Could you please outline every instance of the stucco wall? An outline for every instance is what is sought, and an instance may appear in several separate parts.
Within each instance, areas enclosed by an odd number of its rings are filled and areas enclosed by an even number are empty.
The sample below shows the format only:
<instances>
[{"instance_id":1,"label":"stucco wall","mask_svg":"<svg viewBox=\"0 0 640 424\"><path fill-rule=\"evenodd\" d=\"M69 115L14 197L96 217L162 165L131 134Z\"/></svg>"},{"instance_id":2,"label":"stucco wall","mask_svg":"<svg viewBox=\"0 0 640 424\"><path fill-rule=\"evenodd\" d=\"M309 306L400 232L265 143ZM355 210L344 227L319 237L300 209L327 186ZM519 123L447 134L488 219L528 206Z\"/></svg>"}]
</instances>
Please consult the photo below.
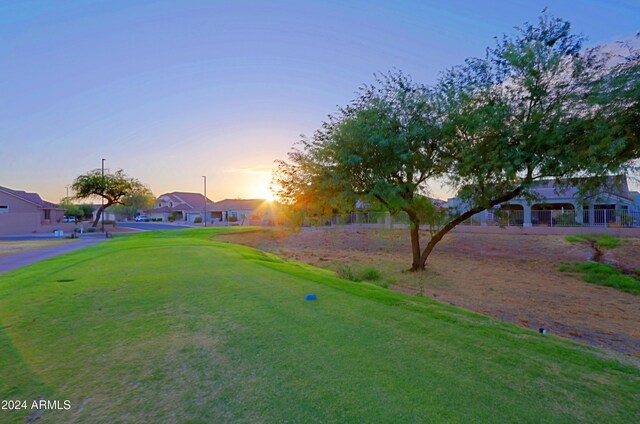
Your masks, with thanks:
<instances>
[{"instance_id":1,"label":"stucco wall","mask_svg":"<svg viewBox=\"0 0 640 424\"><path fill-rule=\"evenodd\" d=\"M12 213L0 214L0 234L10 235L11 234L26 234L34 232L38 230L40 226L41 216L41 211L36 212Z\"/></svg>"},{"instance_id":2,"label":"stucco wall","mask_svg":"<svg viewBox=\"0 0 640 424\"><path fill-rule=\"evenodd\" d=\"M38 212L39 210L37 206L31 203L25 201L14 196L12 196L2 192L0 192L0 205L4 205L9 206L9 214L16 212Z\"/></svg>"}]
</instances>

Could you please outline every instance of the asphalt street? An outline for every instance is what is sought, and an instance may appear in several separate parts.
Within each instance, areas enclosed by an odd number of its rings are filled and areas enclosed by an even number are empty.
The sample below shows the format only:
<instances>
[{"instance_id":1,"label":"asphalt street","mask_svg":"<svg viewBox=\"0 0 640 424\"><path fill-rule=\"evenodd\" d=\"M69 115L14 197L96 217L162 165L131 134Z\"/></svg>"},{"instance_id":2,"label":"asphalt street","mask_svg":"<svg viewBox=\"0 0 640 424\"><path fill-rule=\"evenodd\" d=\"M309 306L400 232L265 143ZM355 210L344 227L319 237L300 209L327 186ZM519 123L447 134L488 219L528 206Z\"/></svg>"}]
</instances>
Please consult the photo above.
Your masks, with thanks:
<instances>
[{"instance_id":1,"label":"asphalt street","mask_svg":"<svg viewBox=\"0 0 640 424\"><path fill-rule=\"evenodd\" d=\"M76 241L46 248L0 256L0 273L2 273L65 253L73 251L107 240L103 233L87 233L82 235L80 239ZM117 226L130 228L143 231L168 230L176 230L189 228L193 228L185 225L139 222L119 222ZM0 241L24 241L53 239L60 238L49 234L25 234L27 235L4 236L0 237Z\"/></svg>"}]
</instances>

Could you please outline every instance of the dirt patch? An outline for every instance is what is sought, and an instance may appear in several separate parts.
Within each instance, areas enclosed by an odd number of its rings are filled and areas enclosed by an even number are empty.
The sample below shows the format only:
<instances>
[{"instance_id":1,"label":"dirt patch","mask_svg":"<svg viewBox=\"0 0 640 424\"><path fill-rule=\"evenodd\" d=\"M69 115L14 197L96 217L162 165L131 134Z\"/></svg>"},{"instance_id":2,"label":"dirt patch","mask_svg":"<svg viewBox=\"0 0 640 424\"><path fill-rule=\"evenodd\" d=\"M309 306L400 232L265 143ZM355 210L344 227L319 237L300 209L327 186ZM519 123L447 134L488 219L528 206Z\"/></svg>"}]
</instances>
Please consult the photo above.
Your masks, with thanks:
<instances>
[{"instance_id":1,"label":"dirt patch","mask_svg":"<svg viewBox=\"0 0 640 424\"><path fill-rule=\"evenodd\" d=\"M29 251L58 245L70 242L73 240L63 239L56 239L54 240L47 240L25 241L10 241L0 242L0 255L4 255L17 253Z\"/></svg>"},{"instance_id":2,"label":"dirt patch","mask_svg":"<svg viewBox=\"0 0 640 424\"><path fill-rule=\"evenodd\" d=\"M343 263L355 269L374 266L383 276L379 283L410 294L421 293L440 302L455 305L533 329L543 327L551 333L616 351L640 357L640 302L638 297L614 289L586 283L580 280L579 276L562 273L558 269L562 262L590 260L593 252L588 244L571 244L558 235L534 235L449 233L436 248L429 260L426 272L416 273L406 272L410 265L410 240L407 230L354 229L350 228L331 228L327 229L304 229L297 233L289 233L282 230L268 230L219 236L219 240L243 244L335 271ZM640 239L625 239L619 248L604 251L605 259L631 267L640 268Z\"/></svg>"}]
</instances>

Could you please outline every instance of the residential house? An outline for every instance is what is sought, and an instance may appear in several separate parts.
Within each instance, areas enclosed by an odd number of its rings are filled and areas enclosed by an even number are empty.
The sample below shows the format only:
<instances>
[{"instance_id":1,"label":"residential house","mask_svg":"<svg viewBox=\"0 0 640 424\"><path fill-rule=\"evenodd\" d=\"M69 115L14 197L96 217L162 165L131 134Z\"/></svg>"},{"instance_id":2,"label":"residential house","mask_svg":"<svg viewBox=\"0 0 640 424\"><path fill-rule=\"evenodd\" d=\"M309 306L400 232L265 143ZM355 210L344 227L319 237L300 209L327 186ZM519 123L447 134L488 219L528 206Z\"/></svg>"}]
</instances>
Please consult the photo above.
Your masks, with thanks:
<instances>
[{"instance_id":1,"label":"residential house","mask_svg":"<svg viewBox=\"0 0 640 424\"><path fill-rule=\"evenodd\" d=\"M0 234L22 234L48 231L53 226L62 222L64 215L64 209L53 203L44 200L36 193L31 193L19 190L15 190L0 186Z\"/></svg>"},{"instance_id":2,"label":"residential house","mask_svg":"<svg viewBox=\"0 0 640 424\"><path fill-rule=\"evenodd\" d=\"M248 220L257 225L262 223L266 217L268 220L272 215L270 204L263 199L224 199L213 204L212 208L207 211L209 219L215 223L233 223L235 222L242 223Z\"/></svg>"},{"instance_id":3,"label":"residential house","mask_svg":"<svg viewBox=\"0 0 640 424\"><path fill-rule=\"evenodd\" d=\"M166 222L171 217L179 221L194 222L196 218L203 218L205 209L205 201L207 212L213 207L213 202L200 193L178 192L166 193L158 197L155 202L154 209L145 211L146 215L153 219L161 219Z\"/></svg>"},{"instance_id":4,"label":"residential house","mask_svg":"<svg viewBox=\"0 0 640 424\"><path fill-rule=\"evenodd\" d=\"M528 200L523 197L518 197L495 207L475 215L472 220L479 221L480 225L486 225L492 223L506 223L499 221L508 215L506 225L521 225L525 227L543 225L560 225L571 226L575 225L604 226L618 225L633 226L640 225L640 207L629 190L626 176L611 176L606 184L597 189L582 195L577 184L559 184L554 180L541 181L536 188L532 190L533 197L537 200ZM447 206L452 211L464 212L465 204L457 198L448 199Z\"/></svg>"}]
</instances>

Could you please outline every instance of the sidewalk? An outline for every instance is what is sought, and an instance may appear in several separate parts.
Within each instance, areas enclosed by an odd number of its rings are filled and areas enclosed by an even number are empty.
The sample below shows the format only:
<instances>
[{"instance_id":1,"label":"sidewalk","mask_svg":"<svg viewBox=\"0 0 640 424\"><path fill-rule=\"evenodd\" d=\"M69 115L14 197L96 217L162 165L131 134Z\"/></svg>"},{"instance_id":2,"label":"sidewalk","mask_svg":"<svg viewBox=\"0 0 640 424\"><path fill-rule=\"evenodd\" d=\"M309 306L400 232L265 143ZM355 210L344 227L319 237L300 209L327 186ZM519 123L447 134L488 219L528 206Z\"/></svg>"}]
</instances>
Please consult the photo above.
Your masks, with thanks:
<instances>
[{"instance_id":1,"label":"sidewalk","mask_svg":"<svg viewBox=\"0 0 640 424\"><path fill-rule=\"evenodd\" d=\"M85 237L76 241L55 246L39 249L18 253L9 254L0 256L0 274L14 269L57 256L61 254L77 250L89 246L93 245L106 240L105 236L100 233L101 237ZM33 240L33 234L31 239Z\"/></svg>"}]
</instances>

